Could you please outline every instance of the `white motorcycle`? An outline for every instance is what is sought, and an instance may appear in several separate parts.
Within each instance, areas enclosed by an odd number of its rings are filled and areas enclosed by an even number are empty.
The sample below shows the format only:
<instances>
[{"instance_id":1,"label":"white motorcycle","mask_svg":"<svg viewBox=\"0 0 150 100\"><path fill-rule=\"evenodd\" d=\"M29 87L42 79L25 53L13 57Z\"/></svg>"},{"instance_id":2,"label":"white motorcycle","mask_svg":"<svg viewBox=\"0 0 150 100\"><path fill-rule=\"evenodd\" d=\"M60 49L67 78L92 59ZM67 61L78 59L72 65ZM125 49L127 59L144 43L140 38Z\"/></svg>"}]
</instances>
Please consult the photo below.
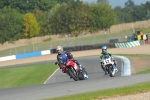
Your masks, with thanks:
<instances>
[{"instance_id":1,"label":"white motorcycle","mask_svg":"<svg viewBox=\"0 0 150 100\"><path fill-rule=\"evenodd\" d=\"M114 67L114 62L112 56L111 58L108 54L104 54L106 55L103 55L102 62L102 64L107 73L111 76L109 77L114 77L116 72L116 69Z\"/></svg>"}]
</instances>

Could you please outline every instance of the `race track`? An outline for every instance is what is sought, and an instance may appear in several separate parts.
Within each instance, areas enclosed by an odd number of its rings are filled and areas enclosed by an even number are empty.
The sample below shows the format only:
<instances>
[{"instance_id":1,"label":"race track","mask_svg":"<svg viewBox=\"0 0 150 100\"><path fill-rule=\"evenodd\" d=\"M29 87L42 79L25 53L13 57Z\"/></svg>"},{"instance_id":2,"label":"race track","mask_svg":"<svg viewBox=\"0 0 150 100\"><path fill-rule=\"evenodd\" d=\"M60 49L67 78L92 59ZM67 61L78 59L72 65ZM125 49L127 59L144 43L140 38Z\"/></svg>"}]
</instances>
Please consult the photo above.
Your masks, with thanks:
<instances>
[{"instance_id":1,"label":"race track","mask_svg":"<svg viewBox=\"0 0 150 100\"><path fill-rule=\"evenodd\" d=\"M98 90L110 88L119 87L134 84L142 82L150 81L150 78L146 78L146 77L150 77L150 74L137 75L127 76L121 76L121 70L122 60L118 58L114 58L118 61L117 67L119 71L117 72L115 77L113 77L105 76L104 73L101 68L99 62L99 56L91 56L89 57L85 57L77 58L77 59L86 69L88 73L89 77L90 78L86 81L76 81L76 82L71 79L67 75L62 73L61 70L56 71L56 73L50 78L46 81L46 84L37 85L33 86L28 86L13 88L4 89L0 89L0 100L35 100L47 98L62 96L73 94L88 92ZM51 63L54 63L54 61L51 61Z\"/></svg>"}]
</instances>

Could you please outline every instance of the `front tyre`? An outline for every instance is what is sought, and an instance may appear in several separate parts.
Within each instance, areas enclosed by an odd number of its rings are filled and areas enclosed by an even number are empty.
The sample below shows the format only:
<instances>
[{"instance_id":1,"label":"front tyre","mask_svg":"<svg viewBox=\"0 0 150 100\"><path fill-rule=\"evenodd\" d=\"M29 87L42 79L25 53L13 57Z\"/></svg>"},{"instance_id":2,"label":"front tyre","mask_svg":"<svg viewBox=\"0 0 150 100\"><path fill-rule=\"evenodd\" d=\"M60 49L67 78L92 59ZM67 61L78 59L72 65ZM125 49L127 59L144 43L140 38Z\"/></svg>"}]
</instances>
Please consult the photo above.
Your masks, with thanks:
<instances>
[{"instance_id":1,"label":"front tyre","mask_svg":"<svg viewBox=\"0 0 150 100\"><path fill-rule=\"evenodd\" d=\"M73 81L78 81L78 77L76 76L78 76L75 70L71 67L69 69L68 67L68 72L70 76L75 80Z\"/></svg>"},{"instance_id":2,"label":"front tyre","mask_svg":"<svg viewBox=\"0 0 150 100\"><path fill-rule=\"evenodd\" d=\"M109 75L110 73L110 77L114 77L114 75L113 71L109 66L108 71Z\"/></svg>"}]
</instances>

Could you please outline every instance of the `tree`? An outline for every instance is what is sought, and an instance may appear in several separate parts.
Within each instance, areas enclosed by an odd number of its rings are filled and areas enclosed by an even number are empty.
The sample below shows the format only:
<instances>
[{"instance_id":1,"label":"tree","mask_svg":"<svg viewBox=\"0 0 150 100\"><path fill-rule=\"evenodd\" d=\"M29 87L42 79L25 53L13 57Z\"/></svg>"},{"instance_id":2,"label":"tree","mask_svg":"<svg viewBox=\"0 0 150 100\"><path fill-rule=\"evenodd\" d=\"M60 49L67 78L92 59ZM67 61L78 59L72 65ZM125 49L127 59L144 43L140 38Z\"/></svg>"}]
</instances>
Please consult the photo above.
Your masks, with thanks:
<instances>
[{"instance_id":1,"label":"tree","mask_svg":"<svg viewBox=\"0 0 150 100\"><path fill-rule=\"evenodd\" d=\"M67 9L67 13L69 18L68 23L69 23L68 25L68 29L71 31L69 32L68 30L69 33L74 35L77 36L83 31L86 30L88 22L88 13L89 13L86 5L82 4L84 3L79 0L78 0L75 2L70 3L73 5L69 5L69 9Z\"/></svg>"},{"instance_id":2,"label":"tree","mask_svg":"<svg viewBox=\"0 0 150 100\"><path fill-rule=\"evenodd\" d=\"M146 14L145 18L144 15L142 19L150 19L150 1L145 2L147 3L141 5L143 9L143 11L144 13L142 14Z\"/></svg>"},{"instance_id":3,"label":"tree","mask_svg":"<svg viewBox=\"0 0 150 100\"><path fill-rule=\"evenodd\" d=\"M35 8L33 14L34 14L36 18L38 23L39 23L40 29L40 33L38 34L42 36L52 33L50 31L49 20L47 16L48 16L46 12L42 12L42 11L36 8L36 10Z\"/></svg>"},{"instance_id":4,"label":"tree","mask_svg":"<svg viewBox=\"0 0 150 100\"><path fill-rule=\"evenodd\" d=\"M134 17L133 18L134 9L131 7L128 6L126 7L122 10L124 13L124 21L127 22L133 22L135 20L133 19Z\"/></svg>"},{"instance_id":5,"label":"tree","mask_svg":"<svg viewBox=\"0 0 150 100\"><path fill-rule=\"evenodd\" d=\"M146 19L150 19L150 11L147 11Z\"/></svg>"},{"instance_id":6,"label":"tree","mask_svg":"<svg viewBox=\"0 0 150 100\"><path fill-rule=\"evenodd\" d=\"M23 13L33 12L34 9L37 8L43 11L47 11L51 9L53 7L58 3L56 0L0 0L0 8L2 8L6 6L10 6L20 12Z\"/></svg>"},{"instance_id":7,"label":"tree","mask_svg":"<svg viewBox=\"0 0 150 100\"><path fill-rule=\"evenodd\" d=\"M124 11L123 13L121 6L116 6L114 9L115 13L117 17L117 23L123 23L124 21L124 15L123 17L124 13L123 15Z\"/></svg>"},{"instance_id":8,"label":"tree","mask_svg":"<svg viewBox=\"0 0 150 100\"><path fill-rule=\"evenodd\" d=\"M10 7L5 7L2 9L0 13L1 13L0 18L0 38L1 36L0 41L0 43L5 43L3 42L10 41L10 42L20 39L22 37L21 32L22 34L23 24L23 16L14 9L13 9L9 6Z\"/></svg>"},{"instance_id":9,"label":"tree","mask_svg":"<svg viewBox=\"0 0 150 100\"><path fill-rule=\"evenodd\" d=\"M50 22L52 26L51 28L53 32L53 34L59 34L57 33L64 34L71 34L77 36L84 30L85 30L86 26L88 21L87 20L88 13L87 13L85 5L81 1L77 0L77 1L70 2L70 4L64 3L61 4L59 8L51 9L54 10L50 12L54 12L56 13L51 13L51 17Z\"/></svg>"},{"instance_id":10,"label":"tree","mask_svg":"<svg viewBox=\"0 0 150 100\"><path fill-rule=\"evenodd\" d=\"M97 3L104 3L109 4L109 1L107 0L97 0Z\"/></svg>"},{"instance_id":11,"label":"tree","mask_svg":"<svg viewBox=\"0 0 150 100\"><path fill-rule=\"evenodd\" d=\"M92 19L90 26L91 31L96 31L110 28L110 26L116 23L116 16L114 10L111 8L112 7L107 4L100 3L95 5L91 5L91 9L92 15L91 13Z\"/></svg>"},{"instance_id":12,"label":"tree","mask_svg":"<svg viewBox=\"0 0 150 100\"><path fill-rule=\"evenodd\" d=\"M34 8L37 8L43 11L47 11L54 7L57 3L57 0L36 0L36 5L35 3Z\"/></svg>"},{"instance_id":13,"label":"tree","mask_svg":"<svg viewBox=\"0 0 150 100\"><path fill-rule=\"evenodd\" d=\"M125 7L130 7L134 9L135 6L134 1L130 0L126 1L128 2L125 2Z\"/></svg>"},{"instance_id":14,"label":"tree","mask_svg":"<svg viewBox=\"0 0 150 100\"><path fill-rule=\"evenodd\" d=\"M25 14L24 18L23 21L24 19L23 24L24 26L23 33L24 31L23 36L26 38L30 38L38 35L40 31L40 28L35 16L31 13L26 13L28 14Z\"/></svg>"},{"instance_id":15,"label":"tree","mask_svg":"<svg viewBox=\"0 0 150 100\"><path fill-rule=\"evenodd\" d=\"M51 30L53 34L59 34L66 33L67 26L66 28L65 25L67 24L66 19L67 18L66 15L67 17L66 10L68 7L69 6L65 3L60 4L62 5L58 4L53 8L50 10L49 17L49 23L51 26Z\"/></svg>"},{"instance_id":16,"label":"tree","mask_svg":"<svg viewBox=\"0 0 150 100\"><path fill-rule=\"evenodd\" d=\"M62 4L63 3L67 3L68 4L70 2L76 1L74 0L57 0L58 3Z\"/></svg>"},{"instance_id":17,"label":"tree","mask_svg":"<svg viewBox=\"0 0 150 100\"><path fill-rule=\"evenodd\" d=\"M145 10L145 7L141 5L137 5L136 7L135 5L135 9L133 13L133 21L139 21L147 19L145 15L147 15L147 10Z\"/></svg>"}]
</instances>

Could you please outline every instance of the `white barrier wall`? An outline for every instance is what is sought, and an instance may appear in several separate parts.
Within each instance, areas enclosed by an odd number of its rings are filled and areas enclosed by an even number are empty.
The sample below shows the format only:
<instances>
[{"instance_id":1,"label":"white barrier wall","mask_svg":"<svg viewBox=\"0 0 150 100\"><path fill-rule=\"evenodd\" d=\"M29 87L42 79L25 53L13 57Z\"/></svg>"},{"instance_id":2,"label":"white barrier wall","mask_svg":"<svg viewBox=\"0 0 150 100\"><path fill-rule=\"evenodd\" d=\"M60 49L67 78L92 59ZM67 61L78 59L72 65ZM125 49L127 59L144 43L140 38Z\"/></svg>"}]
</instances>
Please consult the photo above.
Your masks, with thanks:
<instances>
[{"instance_id":1,"label":"white barrier wall","mask_svg":"<svg viewBox=\"0 0 150 100\"><path fill-rule=\"evenodd\" d=\"M4 61L11 60L15 60L16 59L16 55L12 55L10 56L0 57L0 61Z\"/></svg>"},{"instance_id":2,"label":"white barrier wall","mask_svg":"<svg viewBox=\"0 0 150 100\"><path fill-rule=\"evenodd\" d=\"M50 51L51 50L43 50L45 51L41 51L41 55L44 55L51 54Z\"/></svg>"}]
</instances>

